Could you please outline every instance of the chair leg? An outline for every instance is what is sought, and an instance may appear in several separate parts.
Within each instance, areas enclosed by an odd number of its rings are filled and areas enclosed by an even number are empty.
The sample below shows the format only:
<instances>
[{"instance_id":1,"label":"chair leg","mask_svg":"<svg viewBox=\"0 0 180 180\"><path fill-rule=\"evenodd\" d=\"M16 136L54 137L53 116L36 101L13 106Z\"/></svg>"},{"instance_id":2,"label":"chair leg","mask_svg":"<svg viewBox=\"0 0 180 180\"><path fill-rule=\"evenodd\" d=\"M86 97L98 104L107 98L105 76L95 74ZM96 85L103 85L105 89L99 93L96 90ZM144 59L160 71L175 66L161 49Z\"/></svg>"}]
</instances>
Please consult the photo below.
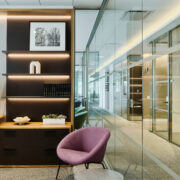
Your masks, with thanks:
<instances>
[{"instance_id":1,"label":"chair leg","mask_svg":"<svg viewBox=\"0 0 180 180\"><path fill-rule=\"evenodd\" d=\"M56 176L56 180L58 179L59 169L60 171L60 165L59 165Z\"/></svg>"},{"instance_id":2,"label":"chair leg","mask_svg":"<svg viewBox=\"0 0 180 180\"><path fill-rule=\"evenodd\" d=\"M101 162L103 169L107 169L107 168L103 162Z\"/></svg>"},{"instance_id":3,"label":"chair leg","mask_svg":"<svg viewBox=\"0 0 180 180\"><path fill-rule=\"evenodd\" d=\"M85 168L88 169L89 169L89 163L85 163Z\"/></svg>"}]
</instances>

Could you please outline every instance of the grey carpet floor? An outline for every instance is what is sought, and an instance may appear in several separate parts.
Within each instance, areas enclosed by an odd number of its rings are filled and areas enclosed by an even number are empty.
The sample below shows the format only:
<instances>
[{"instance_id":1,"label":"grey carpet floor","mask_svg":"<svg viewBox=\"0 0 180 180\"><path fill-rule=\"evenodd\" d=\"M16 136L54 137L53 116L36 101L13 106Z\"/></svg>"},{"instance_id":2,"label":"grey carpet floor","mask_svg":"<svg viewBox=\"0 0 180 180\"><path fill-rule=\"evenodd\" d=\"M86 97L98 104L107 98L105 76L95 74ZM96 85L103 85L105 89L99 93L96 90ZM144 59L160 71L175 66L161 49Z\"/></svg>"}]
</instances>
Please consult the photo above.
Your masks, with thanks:
<instances>
[{"instance_id":1,"label":"grey carpet floor","mask_svg":"<svg viewBox=\"0 0 180 180\"><path fill-rule=\"evenodd\" d=\"M41 168L0 168L0 180L55 180L57 169L57 167L45 167ZM62 167L59 173L58 180L74 180L73 175L74 173L85 170L85 169L84 165L78 165L80 166L68 167ZM102 166L100 165L92 164L91 163L90 168L102 168Z\"/></svg>"}]
</instances>

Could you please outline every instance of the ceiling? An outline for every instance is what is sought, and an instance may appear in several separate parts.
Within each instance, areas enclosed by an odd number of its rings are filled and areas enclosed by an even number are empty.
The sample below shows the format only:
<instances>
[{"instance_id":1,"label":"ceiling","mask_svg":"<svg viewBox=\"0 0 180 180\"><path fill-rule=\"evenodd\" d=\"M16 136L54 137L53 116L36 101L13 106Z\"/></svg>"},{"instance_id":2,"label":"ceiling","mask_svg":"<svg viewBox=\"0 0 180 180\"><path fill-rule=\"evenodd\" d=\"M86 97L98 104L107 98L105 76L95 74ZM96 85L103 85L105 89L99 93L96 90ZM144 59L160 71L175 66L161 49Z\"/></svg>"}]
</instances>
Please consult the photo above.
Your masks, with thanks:
<instances>
[{"instance_id":1,"label":"ceiling","mask_svg":"<svg viewBox=\"0 0 180 180\"><path fill-rule=\"evenodd\" d=\"M42 6L72 6L76 8L82 8L95 9L100 8L101 4L103 0L0 0L0 6L11 6L9 7L16 6L39 6L37 7Z\"/></svg>"}]
</instances>

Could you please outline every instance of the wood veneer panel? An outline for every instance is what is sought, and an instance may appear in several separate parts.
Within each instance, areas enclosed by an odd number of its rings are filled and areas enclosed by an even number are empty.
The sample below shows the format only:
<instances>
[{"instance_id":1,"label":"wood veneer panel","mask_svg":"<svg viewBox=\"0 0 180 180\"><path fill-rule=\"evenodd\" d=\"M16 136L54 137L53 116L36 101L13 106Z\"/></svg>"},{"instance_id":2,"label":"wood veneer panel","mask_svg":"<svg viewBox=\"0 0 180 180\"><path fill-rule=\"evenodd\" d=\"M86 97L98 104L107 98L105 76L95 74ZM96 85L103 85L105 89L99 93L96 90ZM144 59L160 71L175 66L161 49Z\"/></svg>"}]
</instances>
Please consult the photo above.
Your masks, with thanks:
<instances>
[{"instance_id":1,"label":"wood veneer panel","mask_svg":"<svg viewBox=\"0 0 180 180\"><path fill-rule=\"evenodd\" d=\"M54 129L54 136L45 136L45 132L48 132L53 130L51 129L14 129L16 136L12 137L7 137L5 133L10 130L2 129L0 131L1 148L0 146L0 164L9 165L9 164L18 165L29 165L54 164L60 164L58 163L64 164L66 164L59 160L56 154L56 148L58 144L63 138L65 136L69 133L69 129ZM48 146L48 141L52 141L54 143L51 143L51 147ZM7 140L11 140L9 141L7 143Z\"/></svg>"},{"instance_id":2,"label":"wood veneer panel","mask_svg":"<svg viewBox=\"0 0 180 180\"><path fill-rule=\"evenodd\" d=\"M70 118L71 116L72 129L74 129L74 12L72 9L71 16L72 16L71 23L71 103L70 107L71 111L71 115Z\"/></svg>"}]
</instances>

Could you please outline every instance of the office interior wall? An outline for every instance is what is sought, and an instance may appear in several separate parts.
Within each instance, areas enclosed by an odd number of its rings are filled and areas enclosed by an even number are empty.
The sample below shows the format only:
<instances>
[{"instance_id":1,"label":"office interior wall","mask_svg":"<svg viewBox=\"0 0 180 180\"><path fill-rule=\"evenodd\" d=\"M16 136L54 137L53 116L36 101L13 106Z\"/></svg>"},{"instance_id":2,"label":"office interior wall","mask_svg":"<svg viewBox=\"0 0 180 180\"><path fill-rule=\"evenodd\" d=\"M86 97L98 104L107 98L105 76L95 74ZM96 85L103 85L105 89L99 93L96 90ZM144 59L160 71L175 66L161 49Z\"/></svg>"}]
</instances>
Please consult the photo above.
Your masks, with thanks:
<instances>
[{"instance_id":1,"label":"office interior wall","mask_svg":"<svg viewBox=\"0 0 180 180\"><path fill-rule=\"evenodd\" d=\"M5 76L2 76L3 73L6 73L6 55L1 52L4 50L6 50L6 32L7 30L6 17L1 15L0 18L0 34L1 38L0 43L0 113L1 115L5 115L6 113L6 101L4 97L6 96L6 80Z\"/></svg>"},{"instance_id":2,"label":"office interior wall","mask_svg":"<svg viewBox=\"0 0 180 180\"><path fill-rule=\"evenodd\" d=\"M85 51L87 42L89 38L91 32L98 13L98 10L75 10L75 51Z\"/></svg>"}]
</instances>

